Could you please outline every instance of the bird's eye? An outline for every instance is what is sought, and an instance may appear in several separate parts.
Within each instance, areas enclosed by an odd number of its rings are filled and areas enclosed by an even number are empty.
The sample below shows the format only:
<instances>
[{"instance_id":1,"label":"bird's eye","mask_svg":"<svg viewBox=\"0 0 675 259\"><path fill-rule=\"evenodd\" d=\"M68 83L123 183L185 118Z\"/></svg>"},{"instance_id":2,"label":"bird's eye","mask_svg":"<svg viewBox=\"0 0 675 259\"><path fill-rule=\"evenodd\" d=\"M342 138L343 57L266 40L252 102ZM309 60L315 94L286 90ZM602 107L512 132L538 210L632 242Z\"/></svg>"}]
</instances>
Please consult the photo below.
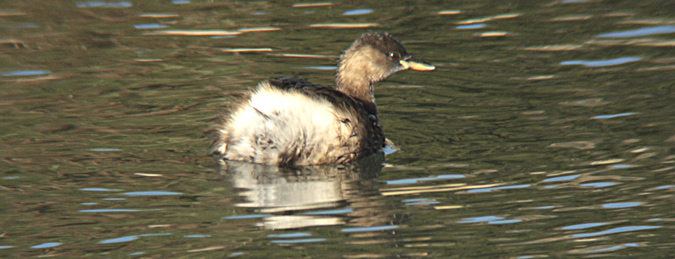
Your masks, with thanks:
<instances>
[{"instance_id":1,"label":"bird's eye","mask_svg":"<svg viewBox=\"0 0 675 259\"><path fill-rule=\"evenodd\" d=\"M400 59L400 55L399 54L394 52L390 52L389 55L390 58L395 59Z\"/></svg>"}]
</instances>

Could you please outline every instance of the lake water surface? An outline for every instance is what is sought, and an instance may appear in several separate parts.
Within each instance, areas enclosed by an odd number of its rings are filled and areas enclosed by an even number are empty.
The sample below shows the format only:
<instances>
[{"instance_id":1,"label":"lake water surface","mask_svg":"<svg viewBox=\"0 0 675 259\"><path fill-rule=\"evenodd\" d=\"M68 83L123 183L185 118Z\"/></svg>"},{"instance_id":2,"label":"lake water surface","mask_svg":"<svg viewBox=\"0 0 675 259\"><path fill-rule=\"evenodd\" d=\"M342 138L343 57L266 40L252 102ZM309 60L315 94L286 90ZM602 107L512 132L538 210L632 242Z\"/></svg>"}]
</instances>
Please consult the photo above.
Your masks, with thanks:
<instances>
[{"instance_id":1,"label":"lake water surface","mask_svg":"<svg viewBox=\"0 0 675 259\"><path fill-rule=\"evenodd\" d=\"M184 0L160 1L29 1L0 2L0 257L138 258L555 258L627 257L636 258L672 258L675 254L675 5L674 1L341 1L317 3ZM376 94L383 128L398 149L395 153L349 165L285 169L238 163L223 163L206 153L211 139L204 133L240 94L266 78L283 75L301 77L316 83L332 85L337 56L359 35L367 31L388 31L404 43L410 53L438 67L433 72L403 71L377 85Z\"/></svg>"}]
</instances>

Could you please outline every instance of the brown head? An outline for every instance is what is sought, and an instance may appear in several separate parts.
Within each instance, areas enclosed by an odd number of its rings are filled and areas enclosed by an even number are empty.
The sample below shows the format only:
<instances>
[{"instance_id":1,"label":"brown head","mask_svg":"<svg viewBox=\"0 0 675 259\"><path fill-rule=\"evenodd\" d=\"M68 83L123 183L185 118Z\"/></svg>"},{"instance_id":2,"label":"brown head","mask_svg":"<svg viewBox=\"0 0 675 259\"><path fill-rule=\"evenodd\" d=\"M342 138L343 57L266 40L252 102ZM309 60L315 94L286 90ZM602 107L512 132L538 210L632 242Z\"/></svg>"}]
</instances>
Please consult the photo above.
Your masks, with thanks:
<instances>
[{"instance_id":1,"label":"brown head","mask_svg":"<svg viewBox=\"0 0 675 259\"><path fill-rule=\"evenodd\" d=\"M381 81L396 72L408 69L424 71L434 70L435 67L423 61L416 59L408 53L401 43L386 32L371 32L363 34L353 42L349 48L341 55L336 80L338 90L357 98L374 103L374 83Z\"/></svg>"}]
</instances>

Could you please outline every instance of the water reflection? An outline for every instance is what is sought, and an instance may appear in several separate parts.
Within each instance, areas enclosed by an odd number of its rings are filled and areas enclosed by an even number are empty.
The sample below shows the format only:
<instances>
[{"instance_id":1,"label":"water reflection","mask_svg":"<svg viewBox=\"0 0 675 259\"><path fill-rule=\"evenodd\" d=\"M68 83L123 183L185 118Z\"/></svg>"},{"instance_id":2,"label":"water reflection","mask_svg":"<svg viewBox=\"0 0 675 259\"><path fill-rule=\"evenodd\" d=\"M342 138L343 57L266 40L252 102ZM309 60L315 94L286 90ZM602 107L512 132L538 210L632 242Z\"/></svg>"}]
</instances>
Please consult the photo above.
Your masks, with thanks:
<instances>
[{"instance_id":1,"label":"water reflection","mask_svg":"<svg viewBox=\"0 0 675 259\"><path fill-rule=\"evenodd\" d=\"M624 64L638 61L642 59L642 57L623 57L619 58L604 60L595 60L591 61L583 60L574 60L564 61L559 64L563 65L581 65L589 67L595 67L612 66Z\"/></svg>"},{"instance_id":2,"label":"water reflection","mask_svg":"<svg viewBox=\"0 0 675 259\"><path fill-rule=\"evenodd\" d=\"M50 242L41 244L38 245L32 246L29 248L36 249L40 249L51 248L56 247L62 245L62 243L56 242Z\"/></svg>"},{"instance_id":3,"label":"water reflection","mask_svg":"<svg viewBox=\"0 0 675 259\"><path fill-rule=\"evenodd\" d=\"M4 76L8 77L13 76L28 76L41 75L50 74L51 72L52 71L44 70L24 70L22 71L15 71L0 73L0 76Z\"/></svg>"},{"instance_id":4,"label":"water reflection","mask_svg":"<svg viewBox=\"0 0 675 259\"><path fill-rule=\"evenodd\" d=\"M125 8L132 7L132 3L131 2L123 1L89 1L85 2L82 2L76 3L76 6L80 8Z\"/></svg>"},{"instance_id":5,"label":"water reflection","mask_svg":"<svg viewBox=\"0 0 675 259\"><path fill-rule=\"evenodd\" d=\"M669 25L662 26L658 26L648 27L632 30L600 34L595 37L601 38L617 38L634 37L654 35L673 33L675 33L675 26Z\"/></svg>"},{"instance_id":6,"label":"water reflection","mask_svg":"<svg viewBox=\"0 0 675 259\"><path fill-rule=\"evenodd\" d=\"M254 214L230 216L223 218L229 220L251 218L261 218L262 222L256 224L266 229L289 229L319 226L339 225L370 226L387 222L386 213L379 210L379 194L373 186L373 180L383 167L384 154L376 154L356 163L345 165L315 166L292 168L282 168L274 166L246 163L235 161L222 161L221 168L221 173L227 177L237 191L241 201L236 203L237 207L254 209Z\"/></svg>"},{"instance_id":7,"label":"water reflection","mask_svg":"<svg viewBox=\"0 0 675 259\"><path fill-rule=\"evenodd\" d=\"M342 15L348 16L355 15L363 15L372 13L374 11L371 9L356 9L358 10L353 10L344 12Z\"/></svg>"}]
</instances>

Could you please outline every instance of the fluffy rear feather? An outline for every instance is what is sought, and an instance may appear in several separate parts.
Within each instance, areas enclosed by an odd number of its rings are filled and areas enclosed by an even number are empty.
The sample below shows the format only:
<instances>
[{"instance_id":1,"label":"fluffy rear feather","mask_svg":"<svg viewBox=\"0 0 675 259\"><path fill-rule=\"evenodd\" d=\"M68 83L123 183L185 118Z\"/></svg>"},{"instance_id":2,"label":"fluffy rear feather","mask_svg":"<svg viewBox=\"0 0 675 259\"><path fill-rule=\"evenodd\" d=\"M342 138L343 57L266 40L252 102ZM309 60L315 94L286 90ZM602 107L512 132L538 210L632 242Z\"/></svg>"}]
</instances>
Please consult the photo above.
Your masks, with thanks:
<instances>
[{"instance_id":1,"label":"fluffy rear feather","mask_svg":"<svg viewBox=\"0 0 675 259\"><path fill-rule=\"evenodd\" d=\"M218 135L213 147L213 152L223 155L225 159L267 164L288 165L300 165L342 163L357 159L376 151L364 149L365 144L382 146L384 138L375 115L368 112L371 108L361 102L325 86L313 85L302 80L290 78L279 78L260 83L248 101L234 111L228 121L217 129ZM368 137L375 138L368 141Z\"/></svg>"}]
</instances>

